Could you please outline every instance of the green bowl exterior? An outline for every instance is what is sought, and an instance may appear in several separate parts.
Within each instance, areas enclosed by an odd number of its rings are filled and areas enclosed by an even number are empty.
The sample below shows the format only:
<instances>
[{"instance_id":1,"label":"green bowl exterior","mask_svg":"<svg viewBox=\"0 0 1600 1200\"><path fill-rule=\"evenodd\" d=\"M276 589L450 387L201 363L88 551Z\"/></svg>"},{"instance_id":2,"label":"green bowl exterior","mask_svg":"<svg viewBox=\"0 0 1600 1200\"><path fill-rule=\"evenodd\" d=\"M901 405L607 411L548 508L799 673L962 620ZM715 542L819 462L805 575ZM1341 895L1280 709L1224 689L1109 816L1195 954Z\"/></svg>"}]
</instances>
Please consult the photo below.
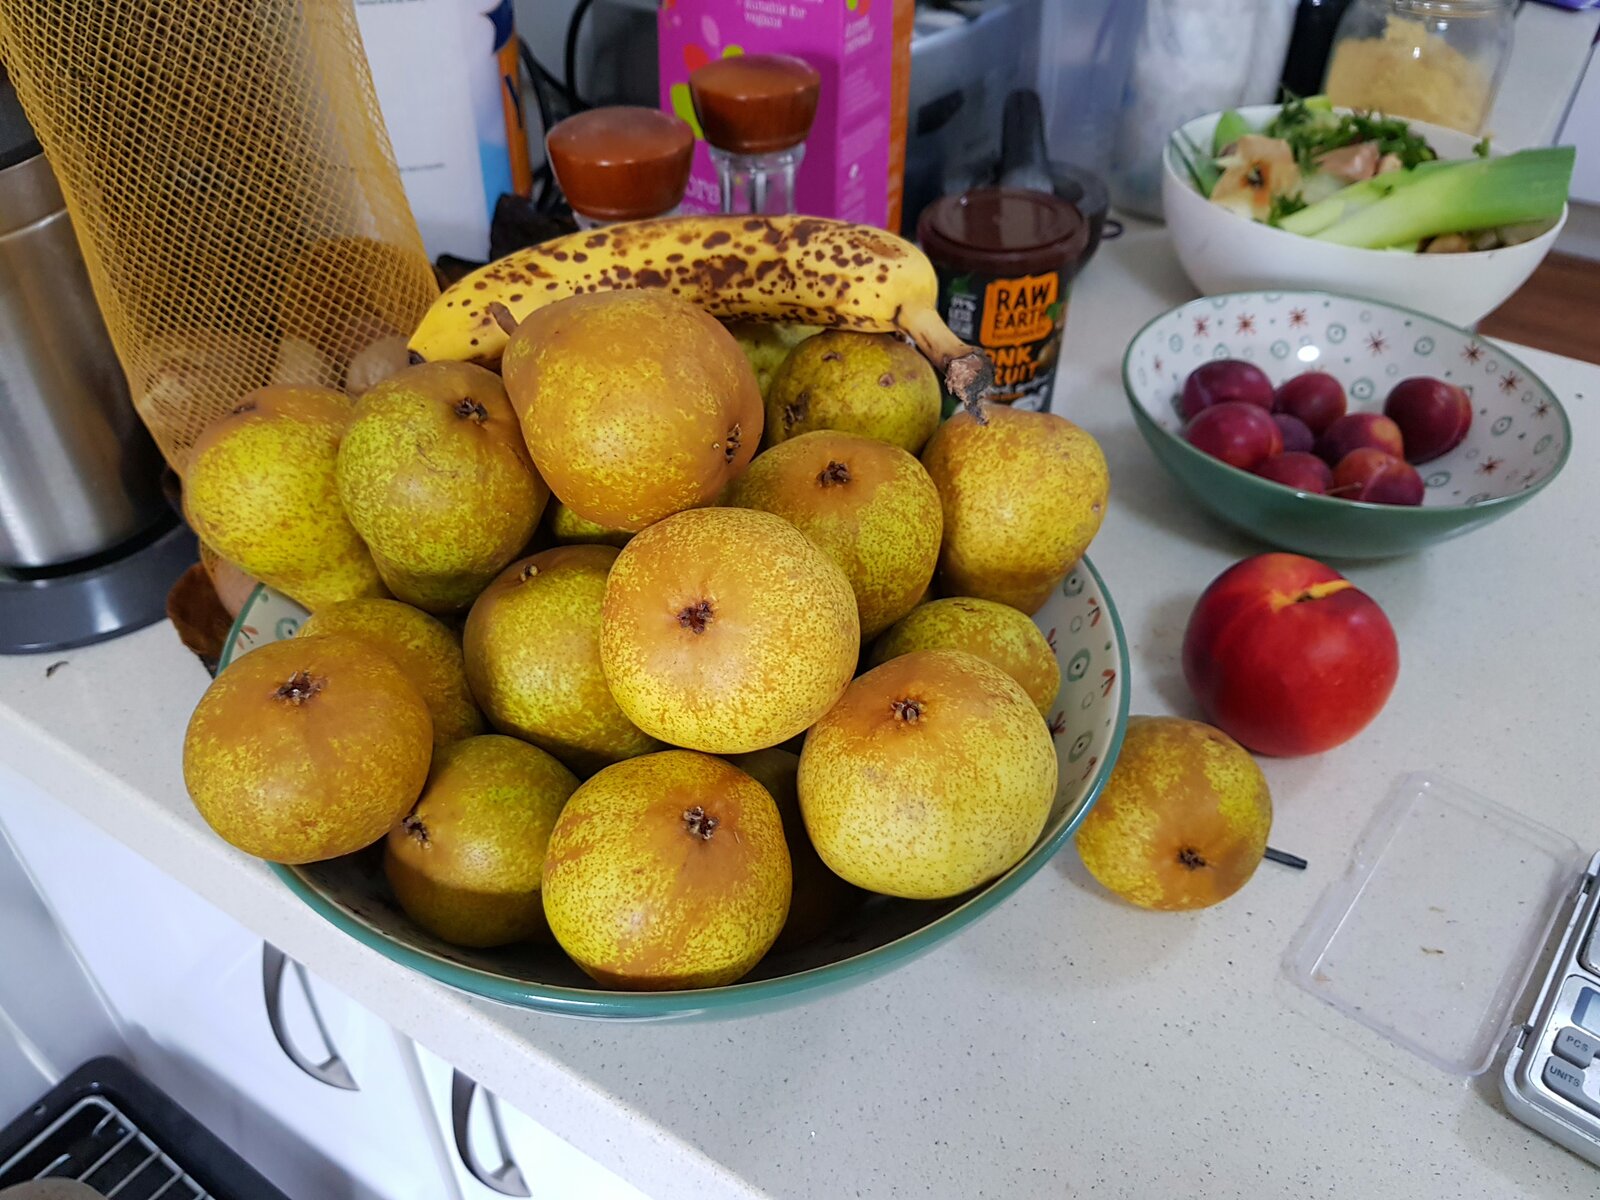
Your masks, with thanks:
<instances>
[{"instance_id":1,"label":"green bowl exterior","mask_svg":"<svg viewBox=\"0 0 1600 1200\"><path fill-rule=\"evenodd\" d=\"M1203 507L1226 523L1279 548L1313 556L1350 559L1374 559L1407 555L1492 522L1518 508L1537 492L1533 490L1470 507L1408 509L1398 521L1393 507L1309 496L1235 468L1198 450L1164 430L1135 402L1131 405L1138 428L1158 461Z\"/></svg>"},{"instance_id":2,"label":"green bowl exterior","mask_svg":"<svg viewBox=\"0 0 1600 1200\"><path fill-rule=\"evenodd\" d=\"M977 891L955 909L900 938L842 960L783 976L700 990L629 992L541 984L451 962L384 934L315 889L293 867L271 864L278 877L314 911L370 950L447 985L506 1005L560 1016L635 1021L716 1019L775 1011L815 999L876 978L930 950L968 926L1013 894L1066 844L1096 802L1119 755L1129 715L1130 667L1126 637L1110 591L1088 557L1081 562L1094 580L1113 631L1122 684L1107 752L1097 766L1078 810L1007 873ZM231 650L243 620L242 616L228 642Z\"/></svg>"},{"instance_id":3,"label":"green bowl exterior","mask_svg":"<svg viewBox=\"0 0 1600 1200\"><path fill-rule=\"evenodd\" d=\"M1550 471L1532 487L1472 504L1415 507L1374 504L1300 492L1230 465L1207 454L1158 424L1141 404L1130 370L1134 348L1146 332L1174 313L1199 302L1189 302L1148 321L1130 341L1121 365L1124 390L1138 429L1158 461L1207 510L1227 524L1276 547L1313 556L1347 559L1377 559L1403 556L1482 527L1516 510L1553 481L1564 467L1571 452L1571 421L1557 399L1554 406L1562 431L1562 452ZM1215 301L1258 296L1276 299L1288 294L1329 297L1433 321L1471 339L1475 335L1432 316L1396 305L1312 289L1293 289L1278 293L1225 293L1208 298ZM1538 376L1512 355L1497 347L1498 358L1536 382Z\"/></svg>"}]
</instances>

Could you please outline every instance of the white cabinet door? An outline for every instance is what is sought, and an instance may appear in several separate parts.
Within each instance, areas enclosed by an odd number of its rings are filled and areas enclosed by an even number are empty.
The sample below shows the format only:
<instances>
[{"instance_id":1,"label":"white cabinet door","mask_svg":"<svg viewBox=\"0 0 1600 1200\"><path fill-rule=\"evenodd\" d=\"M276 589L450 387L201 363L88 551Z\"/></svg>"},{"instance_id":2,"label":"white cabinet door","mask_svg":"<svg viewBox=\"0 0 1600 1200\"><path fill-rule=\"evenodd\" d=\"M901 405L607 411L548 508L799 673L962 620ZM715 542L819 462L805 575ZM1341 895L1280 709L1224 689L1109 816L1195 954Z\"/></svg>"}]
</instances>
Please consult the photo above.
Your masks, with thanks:
<instances>
[{"instance_id":1,"label":"white cabinet door","mask_svg":"<svg viewBox=\"0 0 1600 1200\"><path fill-rule=\"evenodd\" d=\"M449 1064L421 1046L414 1046L436 1117L455 1150L452 1161L463 1200L499 1200L504 1196L541 1200L648 1200L646 1195L521 1112L504 1104L457 1072Z\"/></svg>"},{"instance_id":2,"label":"white cabinet door","mask_svg":"<svg viewBox=\"0 0 1600 1200\"><path fill-rule=\"evenodd\" d=\"M8 772L0 777L0 818L48 903L122 1024L135 1066L292 1197L320 1200L439 1200L456 1196L444 1149L408 1048L391 1028L293 963L279 960L255 935L83 819Z\"/></svg>"}]
</instances>

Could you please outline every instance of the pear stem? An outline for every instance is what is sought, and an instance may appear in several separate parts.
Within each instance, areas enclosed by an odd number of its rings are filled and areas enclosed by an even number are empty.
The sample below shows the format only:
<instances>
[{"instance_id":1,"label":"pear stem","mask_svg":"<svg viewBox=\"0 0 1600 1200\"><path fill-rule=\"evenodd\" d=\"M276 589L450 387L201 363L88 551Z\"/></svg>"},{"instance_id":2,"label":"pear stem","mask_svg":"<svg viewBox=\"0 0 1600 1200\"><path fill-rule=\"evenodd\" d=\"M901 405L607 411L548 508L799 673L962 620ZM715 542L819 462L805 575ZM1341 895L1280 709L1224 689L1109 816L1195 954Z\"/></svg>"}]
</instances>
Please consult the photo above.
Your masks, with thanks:
<instances>
[{"instance_id":1,"label":"pear stem","mask_svg":"<svg viewBox=\"0 0 1600 1200\"><path fill-rule=\"evenodd\" d=\"M907 699L892 701L891 709L895 717L901 721L910 724L918 722L922 715L922 707L919 701Z\"/></svg>"},{"instance_id":2,"label":"pear stem","mask_svg":"<svg viewBox=\"0 0 1600 1200\"><path fill-rule=\"evenodd\" d=\"M313 677L307 671L297 671L283 684L274 691L274 698L299 706L309 700L321 691L326 685L326 679Z\"/></svg>"},{"instance_id":3,"label":"pear stem","mask_svg":"<svg viewBox=\"0 0 1600 1200\"><path fill-rule=\"evenodd\" d=\"M708 814L702 806L697 805L686 810L683 815L685 828L689 835L703 841L709 841L720 824L719 819Z\"/></svg>"},{"instance_id":4,"label":"pear stem","mask_svg":"<svg viewBox=\"0 0 1600 1200\"><path fill-rule=\"evenodd\" d=\"M836 485L850 484L852 478L848 465L837 461L830 460L826 466L817 476L817 482L824 488Z\"/></svg>"},{"instance_id":5,"label":"pear stem","mask_svg":"<svg viewBox=\"0 0 1600 1200\"><path fill-rule=\"evenodd\" d=\"M1179 850L1177 860L1181 865L1190 870L1204 869L1210 865L1200 852L1196 848L1186 846Z\"/></svg>"}]
</instances>

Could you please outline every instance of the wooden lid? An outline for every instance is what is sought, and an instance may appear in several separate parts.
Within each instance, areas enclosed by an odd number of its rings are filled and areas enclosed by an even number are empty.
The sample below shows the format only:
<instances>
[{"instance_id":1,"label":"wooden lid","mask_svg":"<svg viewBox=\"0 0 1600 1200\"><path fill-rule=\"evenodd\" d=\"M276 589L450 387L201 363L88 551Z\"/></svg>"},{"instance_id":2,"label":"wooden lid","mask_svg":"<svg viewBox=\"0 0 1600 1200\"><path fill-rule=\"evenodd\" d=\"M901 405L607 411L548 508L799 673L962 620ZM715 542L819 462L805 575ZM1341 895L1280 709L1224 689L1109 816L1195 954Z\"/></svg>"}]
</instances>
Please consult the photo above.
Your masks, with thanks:
<instances>
[{"instance_id":1,"label":"wooden lid","mask_svg":"<svg viewBox=\"0 0 1600 1200\"><path fill-rule=\"evenodd\" d=\"M547 132L546 148L554 173L573 210L589 218L606 221L645 219L670 211L681 202L691 169L694 139L690 126L676 117L654 109L632 106L607 106L580 113L559 122Z\"/></svg>"},{"instance_id":2,"label":"wooden lid","mask_svg":"<svg viewBox=\"0 0 1600 1200\"><path fill-rule=\"evenodd\" d=\"M742 154L770 153L796 146L806 140L815 116L822 78L816 69L802 59L785 55L737 55L708 62L690 74L688 87L707 143L722 150Z\"/></svg>"}]
</instances>

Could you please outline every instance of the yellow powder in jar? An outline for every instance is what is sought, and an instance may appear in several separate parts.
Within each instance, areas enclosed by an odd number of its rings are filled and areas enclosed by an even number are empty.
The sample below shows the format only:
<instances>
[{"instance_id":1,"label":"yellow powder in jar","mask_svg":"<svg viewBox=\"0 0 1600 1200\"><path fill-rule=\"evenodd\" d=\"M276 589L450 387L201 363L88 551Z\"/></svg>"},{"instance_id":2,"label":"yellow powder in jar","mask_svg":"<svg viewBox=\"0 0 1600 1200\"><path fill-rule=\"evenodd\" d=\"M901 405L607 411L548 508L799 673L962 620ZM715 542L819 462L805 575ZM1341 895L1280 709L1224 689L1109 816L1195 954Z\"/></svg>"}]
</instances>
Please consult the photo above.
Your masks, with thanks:
<instances>
[{"instance_id":1,"label":"yellow powder in jar","mask_svg":"<svg viewBox=\"0 0 1600 1200\"><path fill-rule=\"evenodd\" d=\"M1340 41L1334 52L1325 90L1335 105L1421 120L1471 133L1478 133L1486 116L1490 98L1488 78L1478 65L1441 37L1431 33L1419 22L1389 15L1383 37Z\"/></svg>"}]
</instances>

